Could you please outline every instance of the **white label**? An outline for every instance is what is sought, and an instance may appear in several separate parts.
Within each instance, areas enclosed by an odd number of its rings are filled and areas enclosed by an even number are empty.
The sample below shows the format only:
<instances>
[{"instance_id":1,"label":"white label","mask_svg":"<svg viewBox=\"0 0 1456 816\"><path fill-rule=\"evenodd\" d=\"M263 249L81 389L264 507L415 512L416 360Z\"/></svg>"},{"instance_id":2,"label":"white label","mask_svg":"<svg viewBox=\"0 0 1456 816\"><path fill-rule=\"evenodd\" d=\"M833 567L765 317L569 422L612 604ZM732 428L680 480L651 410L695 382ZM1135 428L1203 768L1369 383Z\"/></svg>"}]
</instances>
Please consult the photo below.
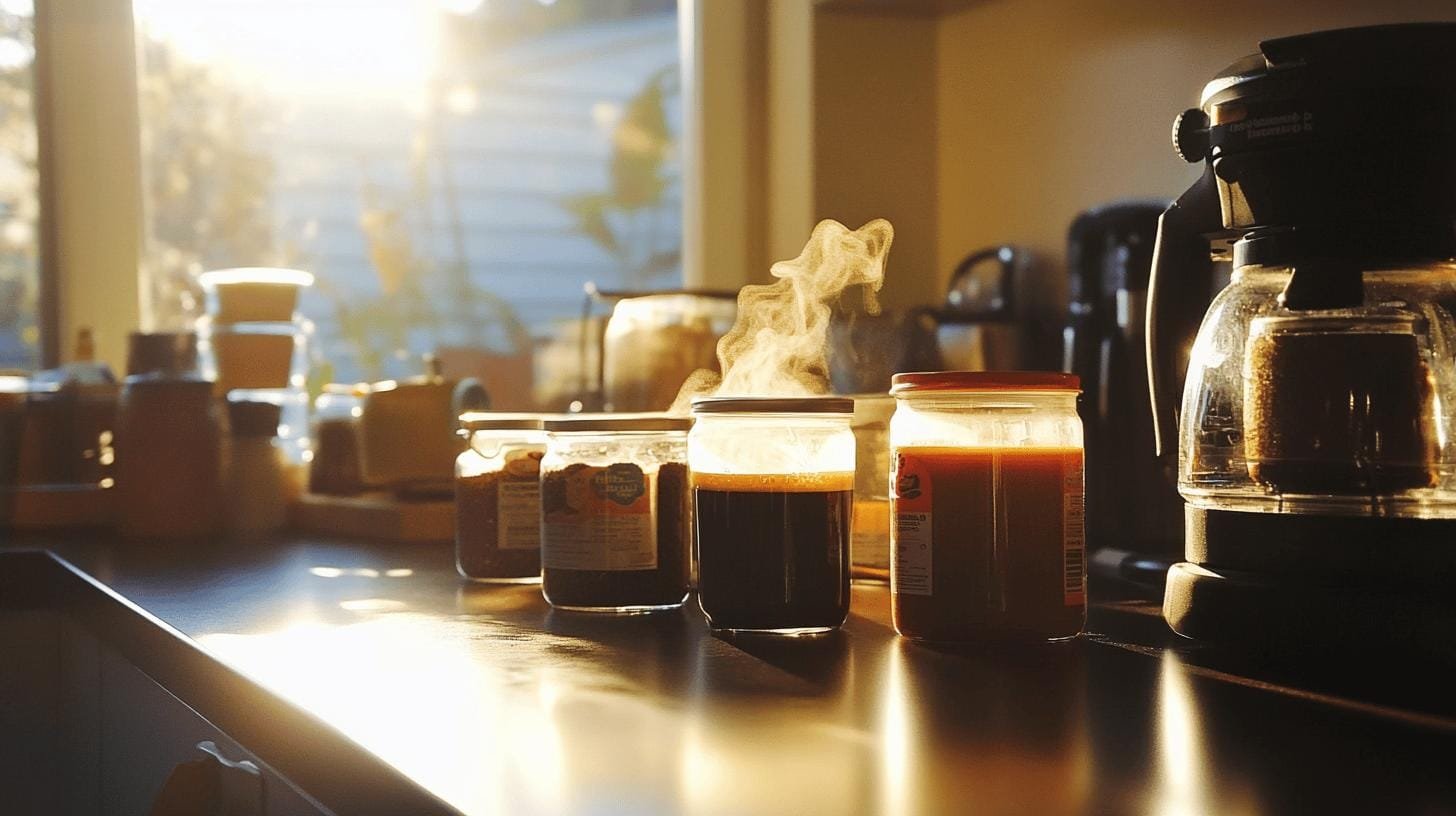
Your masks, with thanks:
<instances>
[{"instance_id":1,"label":"white label","mask_svg":"<svg viewBox=\"0 0 1456 816\"><path fill-rule=\"evenodd\" d=\"M656 508L655 474L650 477L634 464L616 464L605 467L576 467L562 474L551 474L543 479L543 489L552 495L542 497L542 555L544 567L554 569L609 571L648 570L657 569Z\"/></svg>"},{"instance_id":2,"label":"white label","mask_svg":"<svg viewBox=\"0 0 1456 816\"><path fill-rule=\"evenodd\" d=\"M900 512L896 514L895 563L894 579L896 592L911 595L932 595L932 515L928 512Z\"/></svg>"},{"instance_id":3,"label":"white label","mask_svg":"<svg viewBox=\"0 0 1456 816\"><path fill-rule=\"evenodd\" d=\"M1085 603L1085 493L1081 458L1077 457L1074 461L1069 461L1064 471L1063 522L1063 550L1064 606L1077 606Z\"/></svg>"},{"instance_id":4,"label":"white label","mask_svg":"<svg viewBox=\"0 0 1456 816\"><path fill-rule=\"evenodd\" d=\"M502 550L525 550L540 548L540 493L539 482L534 480L500 480L497 485L497 547Z\"/></svg>"}]
</instances>

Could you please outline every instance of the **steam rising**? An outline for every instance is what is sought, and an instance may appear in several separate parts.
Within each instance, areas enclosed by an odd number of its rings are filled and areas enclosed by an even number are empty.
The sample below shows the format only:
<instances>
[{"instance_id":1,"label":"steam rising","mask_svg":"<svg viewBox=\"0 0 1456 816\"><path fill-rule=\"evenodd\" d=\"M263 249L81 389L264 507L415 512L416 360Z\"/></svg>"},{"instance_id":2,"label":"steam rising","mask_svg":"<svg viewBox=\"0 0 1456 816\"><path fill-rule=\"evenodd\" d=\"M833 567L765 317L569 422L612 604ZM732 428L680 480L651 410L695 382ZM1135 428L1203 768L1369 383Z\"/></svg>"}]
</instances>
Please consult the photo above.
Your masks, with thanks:
<instances>
[{"instance_id":1,"label":"steam rising","mask_svg":"<svg viewBox=\"0 0 1456 816\"><path fill-rule=\"evenodd\" d=\"M739 292L736 324L719 342L716 350L723 376L706 371L696 372L684 385L672 409L676 413L687 413L692 398L708 394L731 396L806 396L828 392L827 339L833 303L851 286L861 285L867 314L878 313L877 291L883 286L885 261L893 239L893 228L887 220L876 219L853 231L834 220L820 221L798 258L775 263L770 272L777 280L771 284L746 286Z\"/></svg>"}]
</instances>

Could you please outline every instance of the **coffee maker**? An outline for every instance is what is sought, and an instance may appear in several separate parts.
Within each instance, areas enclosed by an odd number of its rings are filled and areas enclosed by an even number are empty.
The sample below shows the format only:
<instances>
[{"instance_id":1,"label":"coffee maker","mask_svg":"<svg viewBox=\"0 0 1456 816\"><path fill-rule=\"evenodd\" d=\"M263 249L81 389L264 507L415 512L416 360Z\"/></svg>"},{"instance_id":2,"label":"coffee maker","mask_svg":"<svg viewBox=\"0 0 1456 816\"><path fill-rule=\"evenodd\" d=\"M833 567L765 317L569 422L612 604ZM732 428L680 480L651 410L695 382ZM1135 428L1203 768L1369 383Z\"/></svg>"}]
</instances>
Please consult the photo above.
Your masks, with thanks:
<instances>
[{"instance_id":1,"label":"coffee maker","mask_svg":"<svg viewBox=\"0 0 1456 816\"><path fill-rule=\"evenodd\" d=\"M1163 615L1184 636L1272 650L1347 650L1351 645L1456 661L1456 386L1456 23L1349 28L1264 41L1257 53L1236 61L1206 85L1199 105L1176 118L1173 144L1184 161L1203 164L1203 176L1161 215L1149 291L1148 361L1159 456L1174 470L1185 505L1185 561L1169 571ZM1209 305L1205 300L1216 257L1233 261L1233 279Z\"/></svg>"},{"instance_id":2,"label":"coffee maker","mask_svg":"<svg viewBox=\"0 0 1456 816\"><path fill-rule=\"evenodd\" d=\"M1087 541L1094 578L1111 582L1116 589L1161 597L1165 575L1183 548L1183 503L1152 451L1153 432L1148 385L1145 330L1147 289L1158 219L1169 203L1165 200L1132 200L1109 203L1084 211L1070 224L1067 240L1069 307L1063 330L1063 370L1079 375L1084 394L1079 406L1085 430L1087 482Z\"/></svg>"}]
</instances>

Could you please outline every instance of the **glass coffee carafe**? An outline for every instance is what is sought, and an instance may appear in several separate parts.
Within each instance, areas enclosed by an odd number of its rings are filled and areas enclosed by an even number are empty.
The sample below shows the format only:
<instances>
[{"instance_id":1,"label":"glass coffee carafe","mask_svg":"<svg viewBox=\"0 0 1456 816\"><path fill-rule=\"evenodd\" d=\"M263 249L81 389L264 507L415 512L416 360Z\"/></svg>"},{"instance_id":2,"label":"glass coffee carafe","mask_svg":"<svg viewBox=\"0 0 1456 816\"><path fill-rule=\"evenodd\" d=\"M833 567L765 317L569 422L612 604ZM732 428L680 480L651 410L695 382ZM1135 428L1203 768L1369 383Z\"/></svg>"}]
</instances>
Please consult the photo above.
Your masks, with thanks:
<instances>
[{"instance_id":1,"label":"glass coffee carafe","mask_svg":"<svg viewBox=\"0 0 1456 816\"><path fill-rule=\"evenodd\" d=\"M1456 327L1449 304L1456 304L1456 264L1436 264L1410 269L1372 270L1360 274L1364 305L1329 309L1289 309L1281 297L1292 279L1289 267L1242 266L1211 305L1192 347L1179 424L1179 490L1192 506L1206 509L1430 518L1456 516L1456 365Z\"/></svg>"}]
</instances>

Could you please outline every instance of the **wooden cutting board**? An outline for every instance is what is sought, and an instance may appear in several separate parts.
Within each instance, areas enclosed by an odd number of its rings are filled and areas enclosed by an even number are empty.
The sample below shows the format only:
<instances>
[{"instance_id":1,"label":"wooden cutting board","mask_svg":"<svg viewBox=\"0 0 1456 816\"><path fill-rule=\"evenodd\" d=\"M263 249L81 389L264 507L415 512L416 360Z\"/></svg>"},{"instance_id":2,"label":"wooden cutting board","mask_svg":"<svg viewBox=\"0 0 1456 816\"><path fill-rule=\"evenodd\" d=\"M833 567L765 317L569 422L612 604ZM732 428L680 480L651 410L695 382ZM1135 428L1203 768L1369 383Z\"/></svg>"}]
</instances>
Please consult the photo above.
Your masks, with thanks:
<instances>
[{"instance_id":1,"label":"wooden cutting board","mask_svg":"<svg viewBox=\"0 0 1456 816\"><path fill-rule=\"evenodd\" d=\"M291 518L294 528L304 532L324 535L398 541L402 543L453 542L455 534L455 507L453 499L402 500L389 493L368 493L355 496L336 496L305 494L291 507Z\"/></svg>"}]
</instances>

